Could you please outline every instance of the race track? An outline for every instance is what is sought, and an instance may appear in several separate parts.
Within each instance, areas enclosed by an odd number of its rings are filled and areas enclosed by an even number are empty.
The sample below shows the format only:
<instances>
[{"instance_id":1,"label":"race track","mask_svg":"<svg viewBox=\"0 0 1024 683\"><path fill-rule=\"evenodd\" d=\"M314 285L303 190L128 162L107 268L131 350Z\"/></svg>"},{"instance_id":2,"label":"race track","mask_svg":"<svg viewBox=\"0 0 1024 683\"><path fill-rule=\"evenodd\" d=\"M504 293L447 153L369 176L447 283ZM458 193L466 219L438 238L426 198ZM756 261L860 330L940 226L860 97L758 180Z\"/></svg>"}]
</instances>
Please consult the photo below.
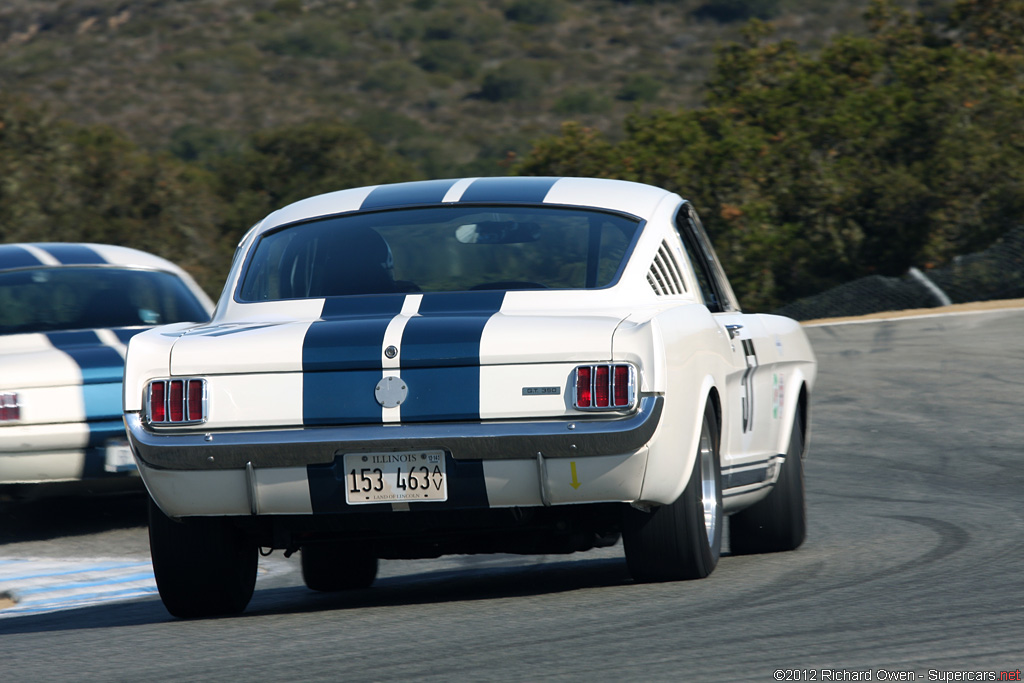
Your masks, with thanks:
<instances>
[{"instance_id":1,"label":"race track","mask_svg":"<svg viewBox=\"0 0 1024 683\"><path fill-rule=\"evenodd\" d=\"M620 547L559 558L475 557L386 564L383 578L370 590L339 596L314 595L302 586L296 558L267 557L252 604L241 617L189 622L171 619L151 591L121 601L33 614L0 611L0 680L183 680L506 681L563 680L611 681L850 680L897 680L898 672L913 672L917 680L959 680L951 672L1018 676L1024 661L1024 309L808 328L821 368L813 400L810 457L806 464L810 537L799 551L768 556L725 557L707 581L639 586L629 581ZM58 514L0 529L0 560L94 562L98 559L146 560L146 533L135 503L120 501L72 511L77 523L64 532Z\"/></svg>"}]
</instances>

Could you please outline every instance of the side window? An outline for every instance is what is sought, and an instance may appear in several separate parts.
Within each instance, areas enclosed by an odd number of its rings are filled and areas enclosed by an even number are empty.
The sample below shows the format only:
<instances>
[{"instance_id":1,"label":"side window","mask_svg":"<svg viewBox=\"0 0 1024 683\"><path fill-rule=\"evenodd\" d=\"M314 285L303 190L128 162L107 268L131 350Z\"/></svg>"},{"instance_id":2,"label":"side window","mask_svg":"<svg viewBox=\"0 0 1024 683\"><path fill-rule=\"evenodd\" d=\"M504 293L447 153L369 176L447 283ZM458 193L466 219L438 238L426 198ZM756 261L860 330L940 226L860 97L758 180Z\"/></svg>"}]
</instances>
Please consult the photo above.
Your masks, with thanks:
<instances>
[{"instance_id":1,"label":"side window","mask_svg":"<svg viewBox=\"0 0 1024 683\"><path fill-rule=\"evenodd\" d=\"M720 312L725 310L722 294L717 284L716 277L713 267L713 259L709 260L708 255L701 243L695 217L689 204L684 204L677 215L676 226L693 269L705 304L711 312Z\"/></svg>"}]
</instances>

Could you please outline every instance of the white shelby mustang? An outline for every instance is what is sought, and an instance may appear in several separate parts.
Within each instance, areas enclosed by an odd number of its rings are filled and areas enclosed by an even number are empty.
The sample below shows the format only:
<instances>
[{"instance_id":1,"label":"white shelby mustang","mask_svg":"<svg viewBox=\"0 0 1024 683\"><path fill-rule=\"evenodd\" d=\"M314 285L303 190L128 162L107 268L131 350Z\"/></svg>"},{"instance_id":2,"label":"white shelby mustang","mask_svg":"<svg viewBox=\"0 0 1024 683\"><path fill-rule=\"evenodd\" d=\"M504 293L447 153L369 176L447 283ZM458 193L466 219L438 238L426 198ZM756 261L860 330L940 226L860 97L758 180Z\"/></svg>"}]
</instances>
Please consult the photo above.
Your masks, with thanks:
<instances>
[{"instance_id":1,"label":"white shelby mustang","mask_svg":"<svg viewBox=\"0 0 1024 683\"><path fill-rule=\"evenodd\" d=\"M300 551L305 584L318 591L368 587L375 579L378 559L486 552L547 553L583 550L623 540L629 570L639 582L707 577L717 564L727 515L733 554L794 549L806 535L802 467L815 359L800 325L787 318L742 313L692 206L672 192L636 183L600 179L523 177L440 180L351 189L302 200L268 216L243 237L212 320L206 325L173 324L133 337L126 359L124 410L130 440L152 500L150 534L156 580L166 607L177 616L198 616L242 611L252 596L259 547Z\"/></svg>"},{"instance_id":2,"label":"white shelby mustang","mask_svg":"<svg viewBox=\"0 0 1024 683\"><path fill-rule=\"evenodd\" d=\"M0 244L0 496L8 499L50 494L96 492L141 487L123 427L122 380L126 344L133 335L161 323L208 320L214 303L181 268L155 255L119 246L75 243Z\"/></svg>"}]
</instances>

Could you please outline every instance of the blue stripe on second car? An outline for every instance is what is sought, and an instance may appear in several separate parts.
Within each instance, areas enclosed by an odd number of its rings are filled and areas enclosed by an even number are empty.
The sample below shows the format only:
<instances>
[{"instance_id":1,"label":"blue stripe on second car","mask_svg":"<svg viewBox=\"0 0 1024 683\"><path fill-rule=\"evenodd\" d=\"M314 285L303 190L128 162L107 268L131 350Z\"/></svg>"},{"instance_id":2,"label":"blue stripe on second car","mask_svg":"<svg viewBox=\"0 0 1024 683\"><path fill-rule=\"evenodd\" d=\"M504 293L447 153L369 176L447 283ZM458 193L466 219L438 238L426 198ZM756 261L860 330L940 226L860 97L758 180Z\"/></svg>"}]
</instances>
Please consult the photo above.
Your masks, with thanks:
<instances>
[{"instance_id":1,"label":"blue stripe on second car","mask_svg":"<svg viewBox=\"0 0 1024 683\"><path fill-rule=\"evenodd\" d=\"M29 251L19 246L13 245L0 245L0 270L37 266L42 264L40 260Z\"/></svg>"},{"instance_id":2,"label":"blue stripe on second car","mask_svg":"<svg viewBox=\"0 0 1024 683\"><path fill-rule=\"evenodd\" d=\"M401 348L401 375L409 388L409 394L402 406L402 422L419 422L437 420L479 420L480 372L480 343L484 328L492 316L500 310L505 293L501 291L480 291L425 294L419 308L419 315L410 319L404 330Z\"/></svg>"},{"instance_id":3,"label":"blue stripe on second car","mask_svg":"<svg viewBox=\"0 0 1024 683\"><path fill-rule=\"evenodd\" d=\"M69 244L48 243L46 244L37 244L34 245L47 252L59 261L62 265L82 265L103 264L108 262L102 256L93 249L85 245Z\"/></svg>"},{"instance_id":4,"label":"blue stripe on second car","mask_svg":"<svg viewBox=\"0 0 1024 683\"><path fill-rule=\"evenodd\" d=\"M94 331L47 332L47 337L53 346L69 355L80 367L84 384L122 383L124 360L115 349L105 345Z\"/></svg>"}]
</instances>

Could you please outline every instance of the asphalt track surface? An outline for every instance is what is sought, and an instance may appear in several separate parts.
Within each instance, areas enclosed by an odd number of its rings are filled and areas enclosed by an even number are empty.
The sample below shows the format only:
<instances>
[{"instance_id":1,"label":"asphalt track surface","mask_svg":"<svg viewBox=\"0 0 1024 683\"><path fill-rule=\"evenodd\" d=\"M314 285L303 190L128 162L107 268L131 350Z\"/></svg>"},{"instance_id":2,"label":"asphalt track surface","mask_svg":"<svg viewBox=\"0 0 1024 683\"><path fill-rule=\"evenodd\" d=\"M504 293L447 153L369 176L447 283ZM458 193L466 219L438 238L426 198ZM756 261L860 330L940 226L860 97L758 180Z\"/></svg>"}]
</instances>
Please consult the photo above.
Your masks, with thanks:
<instances>
[{"instance_id":1,"label":"asphalt track surface","mask_svg":"<svg viewBox=\"0 0 1024 683\"><path fill-rule=\"evenodd\" d=\"M530 558L498 556L387 563L375 588L341 596L316 595L302 587L296 559L266 558L253 601L240 617L198 621L175 621L153 595L50 613L0 615L0 681L324 680L360 681L537 680L749 681L802 680L895 680L898 672L913 672L917 680L979 680L1024 668L1024 506L1024 309L969 314L808 328L821 368L812 409L811 451L806 467L810 535L803 547L793 553L723 558L710 579L650 586L631 583L620 547L569 556ZM35 506L10 513L0 532L0 559L146 558L147 550L141 500L123 499L102 503L60 503L60 508Z\"/></svg>"}]
</instances>

